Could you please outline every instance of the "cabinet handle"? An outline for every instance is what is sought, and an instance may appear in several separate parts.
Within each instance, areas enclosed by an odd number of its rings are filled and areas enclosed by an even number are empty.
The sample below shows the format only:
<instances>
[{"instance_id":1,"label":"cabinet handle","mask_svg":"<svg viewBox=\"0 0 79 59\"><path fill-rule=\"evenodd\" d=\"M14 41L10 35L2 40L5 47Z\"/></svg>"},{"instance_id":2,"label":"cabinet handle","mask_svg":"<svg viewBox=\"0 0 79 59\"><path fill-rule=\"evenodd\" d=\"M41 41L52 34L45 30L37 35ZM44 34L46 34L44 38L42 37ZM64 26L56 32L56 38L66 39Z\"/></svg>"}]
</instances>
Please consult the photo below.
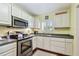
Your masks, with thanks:
<instances>
[{"instance_id":1,"label":"cabinet handle","mask_svg":"<svg viewBox=\"0 0 79 59\"><path fill-rule=\"evenodd\" d=\"M65 14L68 12L59 12L61 13L56 13L56 15Z\"/></svg>"}]
</instances>

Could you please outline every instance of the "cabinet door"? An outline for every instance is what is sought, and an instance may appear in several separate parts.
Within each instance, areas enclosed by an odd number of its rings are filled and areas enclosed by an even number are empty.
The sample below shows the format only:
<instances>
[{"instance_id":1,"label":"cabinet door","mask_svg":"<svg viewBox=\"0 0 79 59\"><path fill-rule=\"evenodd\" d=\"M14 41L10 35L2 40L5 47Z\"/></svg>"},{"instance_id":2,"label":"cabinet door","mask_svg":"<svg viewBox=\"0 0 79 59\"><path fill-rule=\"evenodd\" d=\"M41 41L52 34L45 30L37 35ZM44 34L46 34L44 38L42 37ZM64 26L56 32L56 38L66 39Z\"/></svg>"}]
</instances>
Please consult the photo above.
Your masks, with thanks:
<instances>
[{"instance_id":1,"label":"cabinet door","mask_svg":"<svg viewBox=\"0 0 79 59\"><path fill-rule=\"evenodd\" d=\"M4 45L0 47L0 55L2 56L4 56L7 55L5 56L10 55L15 56L16 54L16 42L13 43Z\"/></svg>"},{"instance_id":2,"label":"cabinet door","mask_svg":"<svg viewBox=\"0 0 79 59\"><path fill-rule=\"evenodd\" d=\"M51 51L64 54L65 52L65 47L63 47L62 48L61 43L58 45L54 45L57 43L55 41L51 41L51 46L50 44L51 49L50 47Z\"/></svg>"},{"instance_id":3,"label":"cabinet door","mask_svg":"<svg viewBox=\"0 0 79 59\"><path fill-rule=\"evenodd\" d=\"M69 27L70 22L69 24L70 21L69 16L70 16L69 14L69 10L64 10L66 11L57 12L59 13L55 15L55 27L61 27L59 28L65 27Z\"/></svg>"},{"instance_id":4,"label":"cabinet door","mask_svg":"<svg viewBox=\"0 0 79 59\"><path fill-rule=\"evenodd\" d=\"M26 20L28 20L28 18L26 17L28 17L27 13L23 10L22 9L22 13L21 17Z\"/></svg>"},{"instance_id":5,"label":"cabinet door","mask_svg":"<svg viewBox=\"0 0 79 59\"><path fill-rule=\"evenodd\" d=\"M14 4L12 4L12 15L17 17L18 15L18 7Z\"/></svg>"},{"instance_id":6,"label":"cabinet door","mask_svg":"<svg viewBox=\"0 0 79 59\"><path fill-rule=\"evenodd\" d=\"M50 45L50 51L55 51L54 46L54 42L51 38Z\"/></svg>"},{"instance_id":7,"label":"cabinet door","mask_svg":"<svg viewBox=\"0 0 79 59\"><path fill-rule=\"evenodd\" d=\"M69 14L67 12L66 14L62 14L62 27L69 27Z\"/></svg>"},{"instance_id":8,"label":"cabinet door","mask_svg":"<svg viewBox=\"0 0 79 59\"><path fill-rule=\"evenodd\" d=\"M0 9L1 7L0 12L0 24L3 25L11 25L11 4L4 3L0 3Z\"/></svg>"},{"instance_id":9,"label":"cabinet door","mask_svg":"<svg viewBox=\"0 0 79 59\"><path fill-rule=\"evenodd\" d=\"M8 44L1 46L0 47L0 55L3 51L4 52L16 47L16 42L14 43Z\"/></svg>"},{"instance_id":10,"label":"cabinet door","mask_svg":"<svg viewBox=\"0 0 79 59\"><path fill-rule=\"evenodd\" d=\"M21 18L21 11L22 11L20 7L19 8L16 4L12 4L12 15L17 17Z\"/></svg>"},{"instance_id":11,"label":"cabinet door","mask_svg":"<svg viewBox=\"0 0 79 59\"><path fill-rule=\"evenodd\" d=\"M62 25L61 26L62 20L61 15L56 15L55 18L55 27L61 27Z\"/></svg>"},{"instance_id":12,"label":"cabinet door","mask_svg":"<svg viewBox=\"0 0 79 59\"><path fill-rule=\"evenodd\" d=\"M37 47L39 48L43 48L43 37L37 37L36 43L37 41Z\"/></svg>"},{"instance_id":13,"label":"cabinet door","mask_svg":"<svg viewBox=\"0 0 79 59\"><path fill-rule=\"evenodd\" d=\"M73 50L72 52L73 46L72 48L72 43L66 43L66 49L65 54L69 55L73 55Z\"/></svg>"},{"instance_id":14,"label":"cabinet door","mask_svg":"<svg viewBox=\"0 0 79 59\"><path fill-rule=\"evenodd\" d=\"M59 38L52 38L50 42L51 43L50 47L51 45L51 51L59 53L65 54L65 39Z\"/></svg>"},{"instance_id":15,"label":"cabinet door","mask_svg":"<svg viewBox=\"0 0 79 59\"><path fill-rule=\"evenodd\" d=\"M43 42L44 43L44 47L43 48L47 50L50 50L50 39L52 38L48 37L44 37Z\"/></svg>"},{"instance_id":16,"label":"cabinet door","mask_svg":"<svg viewBox=\"0 0 79 59\"><path fill-rule=\"evenodd\" d=\"M69 55L73 55L73 44L72 43L73 39L66 39L66 49L65 54Z\"/></svg>"},{"instance_id":17,"label":"cabinet door","mask_svg":"<svg viewBox=\"0 0 79 59\"><path fill-rule=\"evenodd\" d=\"M36 42L37 38L35 37L33 37L32 44L33 45L32 48L35 49L37 44L36 45L37 41Z\"/></svg>"}]
</instances>

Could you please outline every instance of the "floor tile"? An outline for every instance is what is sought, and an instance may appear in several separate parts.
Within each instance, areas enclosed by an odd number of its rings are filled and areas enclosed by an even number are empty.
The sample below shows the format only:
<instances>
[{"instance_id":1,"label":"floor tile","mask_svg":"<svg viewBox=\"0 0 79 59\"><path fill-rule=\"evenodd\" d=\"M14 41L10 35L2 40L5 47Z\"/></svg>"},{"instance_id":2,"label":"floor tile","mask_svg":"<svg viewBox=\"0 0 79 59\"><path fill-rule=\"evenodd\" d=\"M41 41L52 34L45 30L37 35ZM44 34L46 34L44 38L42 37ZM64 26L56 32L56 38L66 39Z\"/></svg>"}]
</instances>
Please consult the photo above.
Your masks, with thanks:
<instances>
[{"instance_id":1,"label":"floor tile","mask_svg":"<svg viewBox=\"0 0 79 59\"><path fill-rule=\"evenodd\" d=\"M39 50L37 50L34 54L33 56L58 56L55 54L53 54L46 52Z\"/></svg>"}]
</instances>

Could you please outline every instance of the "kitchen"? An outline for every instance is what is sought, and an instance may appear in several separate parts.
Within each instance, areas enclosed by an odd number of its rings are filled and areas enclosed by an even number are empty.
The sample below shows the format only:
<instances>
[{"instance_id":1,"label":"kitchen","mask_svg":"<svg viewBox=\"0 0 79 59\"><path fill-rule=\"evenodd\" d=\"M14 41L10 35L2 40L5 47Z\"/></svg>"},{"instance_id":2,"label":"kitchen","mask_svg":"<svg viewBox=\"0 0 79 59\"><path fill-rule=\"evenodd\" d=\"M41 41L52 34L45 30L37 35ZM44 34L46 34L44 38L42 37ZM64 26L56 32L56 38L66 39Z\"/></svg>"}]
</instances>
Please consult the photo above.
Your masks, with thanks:
<instances>
[{"instance_id":1,"label":"kitchen","mask_svg":"<svg viewBox=\"0 0 79 59\"><path fill-rule=\"evenodd\" d=\"M79 4L69 3L0 3L0 9L1 7L0 12L0 56L70 56L79 55L78 48L79 50L78 46L79 42L77 38L78 36L78 32L76 31L78 31L76 27L76 22L79 21L75 19L79 18L75 16L78 15L79 9L78 11L79 7ZM40 52L41 51L43 52Z\"/></svg>"}]
</instances>

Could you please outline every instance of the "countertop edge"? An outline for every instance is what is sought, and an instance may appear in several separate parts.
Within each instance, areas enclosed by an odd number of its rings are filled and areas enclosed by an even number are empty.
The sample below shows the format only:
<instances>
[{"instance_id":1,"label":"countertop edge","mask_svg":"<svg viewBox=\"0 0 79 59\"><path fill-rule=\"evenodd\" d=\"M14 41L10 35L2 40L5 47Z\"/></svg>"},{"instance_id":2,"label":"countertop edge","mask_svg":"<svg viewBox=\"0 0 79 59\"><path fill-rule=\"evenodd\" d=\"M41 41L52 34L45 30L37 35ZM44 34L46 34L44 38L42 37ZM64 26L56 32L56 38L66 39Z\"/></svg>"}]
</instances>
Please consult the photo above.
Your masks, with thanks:
<instances>
[{"instance_id":1,"label":"countertop edge","mask_svg":"<svg viewBox=\"0 0 79 59\"><path fill-rule=\"evenodd\" d=\"M74 39L74 36L73 35L65 34L55 34L43 33L38 33L33 35L38 36L49 37L61 38L73 39Z\"/></svg>"},{"instance_id":2,"label":"countertop edge","mask_svg":"<svg viewBox=\"0 0 79 59\"><path fill-rule=\"evenodd\" d=\"M3 46L9 44L16 42L17 41L10 41L12 42L7 42L0 44L0 46Z\"/></svg>"}]
</instances>

